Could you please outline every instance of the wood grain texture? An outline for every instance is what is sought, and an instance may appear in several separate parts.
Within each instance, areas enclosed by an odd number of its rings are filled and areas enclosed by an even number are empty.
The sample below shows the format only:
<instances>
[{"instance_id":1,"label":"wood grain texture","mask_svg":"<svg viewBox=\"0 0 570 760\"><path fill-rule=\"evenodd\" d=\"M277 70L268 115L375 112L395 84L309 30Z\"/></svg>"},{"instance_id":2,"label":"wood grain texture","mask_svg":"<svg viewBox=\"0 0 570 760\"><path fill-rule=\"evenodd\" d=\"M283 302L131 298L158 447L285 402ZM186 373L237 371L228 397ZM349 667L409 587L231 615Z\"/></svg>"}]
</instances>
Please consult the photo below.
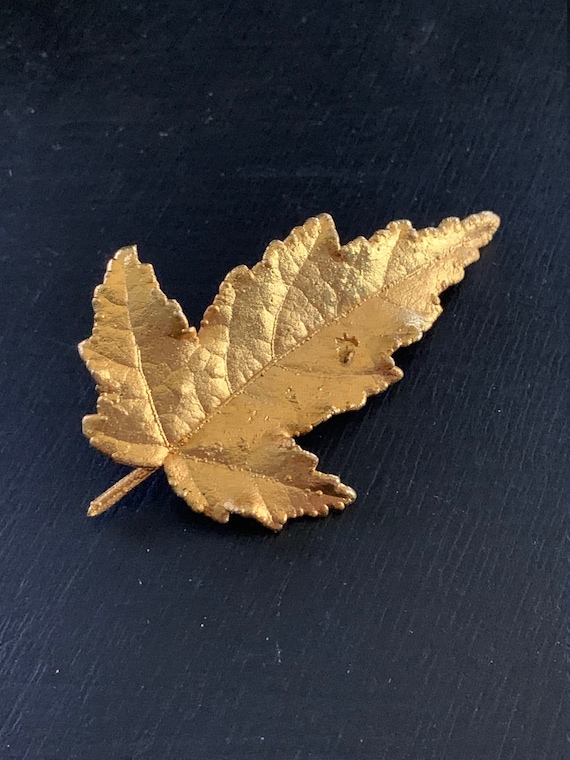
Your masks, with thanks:
<instances>
[{"instance_id":1,"label":"wood grain texture","mask_svg":"<svg viewBox=\"0 0 570 760\"><path fill-rule=\"evenodd\" d=\"M559 3L402 2L268 3L246 2L67 2L7 2L0 9L1 120L0 141L0 438L2 513L0 532L0 757L10 760L188 759L368 760L549 760L563 756L564 476L568 219L564 85L564 7ZM340 471L360 494L355 506L323 523L305 520L273 537L237 519L221 527L189 512L160 476L144 484L111 515L89 522L83 515L90 495L105 488L118 473L83 440L79 421L96 397L74 346L90 331L90 296L109 256L121 246L137 242L142 257L153 262L164 289L196 323L230 267L257 261L267 240L283 237L291 226L325 210L334 215L343 241L405 216L420 226L490 207L503 217L503 226L467 279L448 294L438 329L396 356L407 377L364 409L329 421L303 439L328 471Z\"/></svg>"}]
</instances>

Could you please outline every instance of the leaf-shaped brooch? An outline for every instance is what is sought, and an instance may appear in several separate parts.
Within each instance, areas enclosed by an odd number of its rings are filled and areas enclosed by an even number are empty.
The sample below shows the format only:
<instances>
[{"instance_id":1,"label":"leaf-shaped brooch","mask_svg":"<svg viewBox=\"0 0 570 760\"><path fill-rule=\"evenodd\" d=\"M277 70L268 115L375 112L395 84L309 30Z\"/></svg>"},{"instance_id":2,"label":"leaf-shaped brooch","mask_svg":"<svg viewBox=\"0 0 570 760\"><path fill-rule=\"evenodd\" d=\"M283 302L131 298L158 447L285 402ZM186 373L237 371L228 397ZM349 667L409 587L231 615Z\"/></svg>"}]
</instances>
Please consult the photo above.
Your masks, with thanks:
<instances>
[{"instance_id":1,"label":"leaf-shaped brooch","mask_svg":"<svg viewBox=\"0 0 570 760\"><path fill-rule=\"evenodd\" d=\"M327 515L330 509L340 510L355 499L355 493L335 476L317 471L318 458L298 446L294 438L335 414L363 407L368 396L379 393L403 376L391 357L396 348L418 341L442 311L438 294L463 278L465 267L479 258L479 249L490 241L501 220L488 210L463 219L447 218L437 227L415 231L409 221L394 221L368 239L361 237L341 246L332 218L325 213L294 229L284 241L273 241L255 267L238 266L226 276L212 305L207 308L198 331L189 325L179 304L163 295L150 264L140 264L135 246L120 249L108 265L103 284L96 288L94 298L95 323L92 335L78 347L98 386L97 414L84 417L83 430L92 445L119 462L136 468L90 504L89 516L102 513L162 465L175 492L194 510L223 523L234 513L254 518L270 529L279 530L290 517Z\"/></svg>"}]
</instances>

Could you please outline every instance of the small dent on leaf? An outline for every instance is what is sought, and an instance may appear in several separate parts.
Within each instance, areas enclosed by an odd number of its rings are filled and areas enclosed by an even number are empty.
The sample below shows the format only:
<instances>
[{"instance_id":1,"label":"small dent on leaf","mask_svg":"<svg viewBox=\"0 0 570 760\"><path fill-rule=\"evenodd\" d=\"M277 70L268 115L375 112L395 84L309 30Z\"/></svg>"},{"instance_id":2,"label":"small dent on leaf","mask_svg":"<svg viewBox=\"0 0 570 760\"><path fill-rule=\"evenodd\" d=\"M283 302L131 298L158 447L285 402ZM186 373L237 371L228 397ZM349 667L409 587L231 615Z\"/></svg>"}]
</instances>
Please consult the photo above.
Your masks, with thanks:
<instances>
[{"instance_id":1,"label":"small dent on leaf","mask_svg":"<svg viewBox=\"0 0 570 760\"><path fill-rule=\"evenodd\" d=\"M288 387L285 391L285 396L287 400L288 401L292 403L297 403L298 399L296 393L292 387Z\"/></svg>"},{"instance_id":2,"label":"small dent on leaf","mask_svg":"<svg viewBox=\"0 0 570 760\"><path fill-rule=\"evenodd\" d=\"M339 359L341 364L348 365L354 360L355 350L349 346L344 346L339 349Z\"/></svg>"},{"instance_id":3,"label":"small dent on leaf","mask_svg":"<svg viewBox=\"0 0 570 760\"><path fill-rule=\"evenodd\" d=\"M361 344L355 335L350 336L345 332L342 338L337 338L336 341L337 345L336 348L340 363L344 365L348 365L353 361L355 354L355 349Z\"/></svg>"}]
</instances>

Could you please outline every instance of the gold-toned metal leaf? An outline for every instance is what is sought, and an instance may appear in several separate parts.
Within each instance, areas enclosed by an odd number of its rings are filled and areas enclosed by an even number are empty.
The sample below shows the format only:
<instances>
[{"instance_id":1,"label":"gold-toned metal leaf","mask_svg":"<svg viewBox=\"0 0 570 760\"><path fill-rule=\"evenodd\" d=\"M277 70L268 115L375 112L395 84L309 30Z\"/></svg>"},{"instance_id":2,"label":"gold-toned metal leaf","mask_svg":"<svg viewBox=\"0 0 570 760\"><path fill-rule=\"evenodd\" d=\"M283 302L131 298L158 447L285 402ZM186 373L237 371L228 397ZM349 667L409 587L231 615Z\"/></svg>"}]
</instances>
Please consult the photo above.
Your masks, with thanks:
<instances>
[{"instance_id":1,"label":"gold-toned metal leaf","mask_svg":"<svg viewBox=\"0 0 570 760\"><path fill-rule=\"evenodd\" d=\"M418 340L440 314L439 293L462 279L465 267L476 260L497 229L500 218L487 211L463 219L445 219L438 227L415 231L408 221L393 222L367 240L361 237L341 247L332 218L325 213L294 229L285 241L272 241L260 262L251 269L241 265L229 273L203 318L198 335L187 323L178 304L164 297L149 265L141 265L133 248L120 250L110 264L103 284L95 291L95 332L79 349L99 387L98 415L85 417L84 430L93 445L122 462L140 468L92 503L89 514L100 513L162 464L173 488L194 509L224 523L233 512L253 517L271 529L279 529L290 517L327 514L329 509L343 509L356 495L336 477L316 471L317 458L301 449L292 439L334 414L361 407L369 395L379 393L402 376L391 355L399 347Z\"/></svg>"}]
</instances>

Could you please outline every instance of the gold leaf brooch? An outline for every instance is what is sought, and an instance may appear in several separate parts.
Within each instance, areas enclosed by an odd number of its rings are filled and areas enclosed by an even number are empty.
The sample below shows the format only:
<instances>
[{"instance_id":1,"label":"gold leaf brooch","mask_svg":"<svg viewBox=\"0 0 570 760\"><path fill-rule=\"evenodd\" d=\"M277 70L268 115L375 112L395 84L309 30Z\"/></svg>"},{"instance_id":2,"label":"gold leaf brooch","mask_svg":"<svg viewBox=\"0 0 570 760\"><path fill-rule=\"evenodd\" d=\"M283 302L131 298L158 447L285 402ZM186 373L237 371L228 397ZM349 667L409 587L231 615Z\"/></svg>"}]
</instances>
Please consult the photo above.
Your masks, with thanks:
<instances>
[{"instance_id":1,"label":"gold leaf brooch","mask_svg":"<svg viewBox=\"0 0 570 760\"><path fill-rule=\"evenodd\" d=\"M341 246L332 218L325 213L294 229L284 241L273 241L253 269L241 265L229 272L197 330L189 325L179 304L163 295L151 265L140 263L135 246L120 249L108 265L105 278L94 294L95 321L92 336L80 344L79 351L98 386L97 414L84 417L83 430L92 445L119 462L137 468L91 503L88 515L99 515L161 466L174 490L193 510L225 523L233 512L252 518L277 531L292 517L325 515L354 501L355 493L335 476L317 471L318 458L301 448L293 439L335 414L363 407L368 396L379 393L403 376L391 357L395 350L420 339L442 311L438 294L463 278L465 267L478 259L479 249L490 241L501 220L488 210L463 219L447 218L437 227L416 231L408 221L394 221L368 239L361 237Z\"/></svg>"}]
</instances>

